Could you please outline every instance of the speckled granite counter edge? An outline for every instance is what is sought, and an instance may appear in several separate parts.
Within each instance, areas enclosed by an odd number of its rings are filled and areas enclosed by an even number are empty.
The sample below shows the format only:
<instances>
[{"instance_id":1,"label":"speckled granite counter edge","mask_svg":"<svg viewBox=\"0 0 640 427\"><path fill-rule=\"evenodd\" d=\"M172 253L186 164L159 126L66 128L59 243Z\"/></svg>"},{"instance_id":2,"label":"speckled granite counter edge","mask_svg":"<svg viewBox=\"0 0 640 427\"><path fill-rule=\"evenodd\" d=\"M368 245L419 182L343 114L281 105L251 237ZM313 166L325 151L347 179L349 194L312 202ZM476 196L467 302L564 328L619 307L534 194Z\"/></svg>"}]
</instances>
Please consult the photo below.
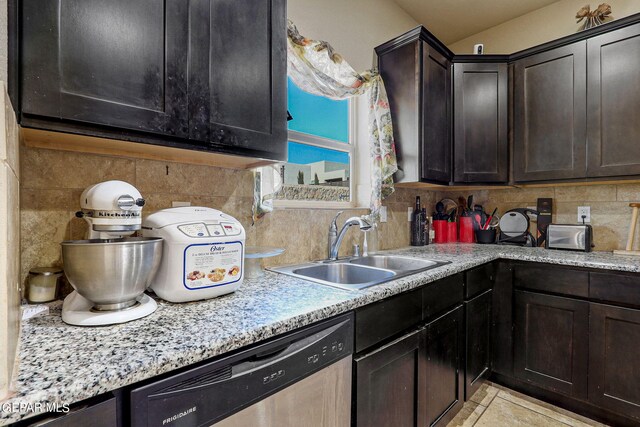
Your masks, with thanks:
<instances>
[{"instance_id":1,"label":"speckled granite counter edge","mask_svg":"<svg viewBox=\"0 0 640 427\"><path fill-rule=\"evenodd\" d=\"M393 281L357 292L346 292L345 300L336 303L318 306L303 313L275 322L260 325L241 332L230 339L212 339L205 345L175 349L150 360L145 364L128 363L126 368L116 367L110 374L90 379L79 379L72 387L58 388L54 385L47 389L20 390L19 395L3 403L34 403L43 402L72 404L156 376L215 357L352 310L402 292L417 288L440 279L498 259L545 263L569 266L632 272L640 272L640 260L600 253L587 254L544 250L530 248L492 247L482 247L482 251L476 252L470 246L458 245L446 245L452 248L472 249L470 253L434 252L428 248L405 248L388 252L418 257L444 258L453 257L452 263L439 268ZM30 413L7 413L0 410L0 425L13 422L35 415Z\"/></svg>"}]
</instances>

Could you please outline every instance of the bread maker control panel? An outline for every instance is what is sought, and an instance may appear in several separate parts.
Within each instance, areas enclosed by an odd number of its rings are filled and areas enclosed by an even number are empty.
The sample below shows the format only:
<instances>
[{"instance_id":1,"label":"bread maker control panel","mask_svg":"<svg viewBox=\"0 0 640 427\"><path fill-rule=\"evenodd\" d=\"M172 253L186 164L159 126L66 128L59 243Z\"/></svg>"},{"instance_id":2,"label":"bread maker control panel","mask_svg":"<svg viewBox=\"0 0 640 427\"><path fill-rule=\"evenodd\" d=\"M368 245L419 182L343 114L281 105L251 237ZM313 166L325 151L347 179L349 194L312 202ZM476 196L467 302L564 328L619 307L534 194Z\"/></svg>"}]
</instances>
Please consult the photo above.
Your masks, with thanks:
<instances>
[{"instance_id":1,"label":"bread maker control panel","mask_svg":"<svg viewBox=\"0 0 640 427\"><path fill-rule=\"evenodd\" d=\"M224 236L239 236L242 232L241 228L238 224L222 222L220 223L213 223L209 224L201 223L195 223L179 225L177 229L187 236L193 238L202 238Z\"/></svg>"}]
</instances>

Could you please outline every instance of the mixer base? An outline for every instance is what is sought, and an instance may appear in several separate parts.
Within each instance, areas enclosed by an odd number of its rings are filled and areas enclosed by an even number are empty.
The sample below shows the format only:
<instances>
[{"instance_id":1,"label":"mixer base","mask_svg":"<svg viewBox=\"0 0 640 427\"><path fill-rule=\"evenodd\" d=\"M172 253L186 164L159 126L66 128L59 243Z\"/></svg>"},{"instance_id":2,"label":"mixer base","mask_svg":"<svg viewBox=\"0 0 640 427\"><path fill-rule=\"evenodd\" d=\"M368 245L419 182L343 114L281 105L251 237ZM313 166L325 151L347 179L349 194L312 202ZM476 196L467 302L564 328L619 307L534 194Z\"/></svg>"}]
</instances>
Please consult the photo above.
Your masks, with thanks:
<instances>
[{"instance_id":1,"label":"mixer base","mask_svg":"<svg viewBox=\"0 0 640 427\"><path fill-rule=\"evenodd\" d=\"M99 311L92 310L93 303L80 295L75 291L65 298L62 310L62 318L65 323L80 326L103 326L123 323L142 318L154 312L157 308L157 303L147 295L143 294L137 298L137 303L133 306L125 310Z\"/></svg>"}]
</instances>

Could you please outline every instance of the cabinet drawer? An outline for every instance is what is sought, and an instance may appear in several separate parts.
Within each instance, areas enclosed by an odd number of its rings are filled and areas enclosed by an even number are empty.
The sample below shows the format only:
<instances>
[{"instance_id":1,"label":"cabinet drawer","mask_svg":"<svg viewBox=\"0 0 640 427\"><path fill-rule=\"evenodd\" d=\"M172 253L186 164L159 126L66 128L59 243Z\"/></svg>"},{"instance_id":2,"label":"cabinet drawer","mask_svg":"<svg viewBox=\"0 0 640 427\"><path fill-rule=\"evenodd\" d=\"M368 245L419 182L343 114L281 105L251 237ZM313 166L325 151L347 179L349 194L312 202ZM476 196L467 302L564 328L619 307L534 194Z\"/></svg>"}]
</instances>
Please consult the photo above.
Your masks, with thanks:
<instances>
[{"instance_id":1,"label":"cabinet drawer","mask_svg":"<svg viewBox=\"0 0 640 427\"><path fill-rule=\"evenodd\" d=\"M466 272L465 275L464 300L469 300L483 292L492 288L493 286L495 274L495 263L489 263Z\"/></svg>"},{"instance_id":2,"label":"cabinet drawer","mask_svg":"<svg viewBox=\"0 0 640 427\"><path fill-rule=\"evenodd\" d=\"M640 274L607 273L591 272L590 277L589 297L595 299L615 303L620 303L628 305L640 306Z\"/></svg>"},{"instance_id":3,"label":"cabinet drawer","mask_svg":"<svg viewBox=\"0 0 640 427\"><path fill-rule=\"evenodd\" d=\"M392 297L383 301L357 309L355 313L356 330L355 337L355 349L357 353L420 323L422 316L422 290L418 289Z\"/></svg>"},{"instance_id":4,"label":"cabinet drawer","mask_svg":"<svg viewBox=\"0 0 640 427\"><path fill-rule=\"evenodd\" d=\"M576 270L568 268L545 265L515 265L514 282L515 287L545 292L584 297L589 297L589 273L585 271Z\"/></svg>"},{"instance_id":5,"label":"cabinet drawer","mask_svg":"<svg viewBox=\"0 0 640 427\"><path fill-rule=\"evenodd\" d=\"M431 319L448 309L452 308L457 305L462 303L463 299L463 274L458 274L453 276L443 279L428 285L423 288L423 318L426 320Z\"/></svg>"}]
</instances>

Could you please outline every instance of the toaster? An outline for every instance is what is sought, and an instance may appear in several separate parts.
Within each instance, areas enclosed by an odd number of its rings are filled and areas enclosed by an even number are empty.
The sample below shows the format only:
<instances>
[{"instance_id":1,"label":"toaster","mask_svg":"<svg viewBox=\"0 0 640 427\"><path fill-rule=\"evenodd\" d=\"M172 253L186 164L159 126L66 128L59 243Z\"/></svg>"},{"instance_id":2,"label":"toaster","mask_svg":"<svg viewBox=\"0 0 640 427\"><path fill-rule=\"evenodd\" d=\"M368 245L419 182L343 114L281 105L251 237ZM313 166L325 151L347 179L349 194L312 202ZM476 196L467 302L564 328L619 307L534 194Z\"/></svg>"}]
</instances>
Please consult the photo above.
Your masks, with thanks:
<instances>
[{"instance_id":1,"label":"toaster","mask_svg":"<svg viewBox=\"0 0 640 427\"><path fill-rule=\"evenodd\" d=\"M547 232L547 238L545 247L548 249L560 249L590 252L593 246L593 234L591 225L579 225L549 224Z\"/></svg>"}]
</instances>

